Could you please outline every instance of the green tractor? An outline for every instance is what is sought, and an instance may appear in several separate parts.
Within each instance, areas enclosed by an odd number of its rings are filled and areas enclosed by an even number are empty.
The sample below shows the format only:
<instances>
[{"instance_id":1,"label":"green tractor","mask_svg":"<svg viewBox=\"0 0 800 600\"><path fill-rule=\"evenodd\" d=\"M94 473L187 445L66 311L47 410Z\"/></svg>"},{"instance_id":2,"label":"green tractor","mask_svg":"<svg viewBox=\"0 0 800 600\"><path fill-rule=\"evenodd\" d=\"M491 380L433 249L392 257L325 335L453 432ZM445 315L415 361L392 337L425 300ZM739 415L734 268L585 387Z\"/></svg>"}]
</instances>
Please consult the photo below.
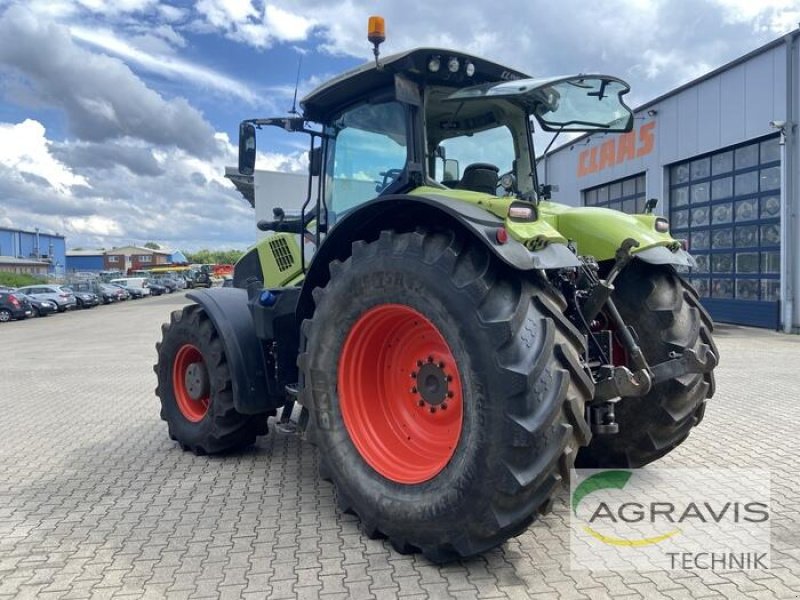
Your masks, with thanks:
<instances>
[{"instance_id":1,"label":"green tractor","mask_svg":"<svg viewBox=\"0 0 800 600\"><path fill-rule=\"evenodd\" d=\"M234 287L189 292L193 303L173 314L158 345L158 395L171 438L195 454L219 453L251 445L288 399L299 402L297 430L319 449L320 475L334 484L340 509L357 514L367 536L385 536L399 552L421 552L433 561L447 561L483 552L522 532L538 514L546 513L574 466L640 468L680 445L703 416L706 400L714 394L713 370L718 361L710 318L678 270L695 262L670 233L667 220L651 213L634 215L555 203L537 179L532 132L535 124L547 132L629 132L634 116L622 100L630 86L615 77L597 75L536 79L508 67L456 51L423 48L380 59L376 60L321 85L302 101L302 116L246 120L240 126L240 173L254 172L257 128L275 126L310 136L307 197L299 217L277 210L275 220L257 225L275 233L257 243L235 266ZM313 257L306 256L304 241L314 240Z\"/></svg>"}]
</instances>

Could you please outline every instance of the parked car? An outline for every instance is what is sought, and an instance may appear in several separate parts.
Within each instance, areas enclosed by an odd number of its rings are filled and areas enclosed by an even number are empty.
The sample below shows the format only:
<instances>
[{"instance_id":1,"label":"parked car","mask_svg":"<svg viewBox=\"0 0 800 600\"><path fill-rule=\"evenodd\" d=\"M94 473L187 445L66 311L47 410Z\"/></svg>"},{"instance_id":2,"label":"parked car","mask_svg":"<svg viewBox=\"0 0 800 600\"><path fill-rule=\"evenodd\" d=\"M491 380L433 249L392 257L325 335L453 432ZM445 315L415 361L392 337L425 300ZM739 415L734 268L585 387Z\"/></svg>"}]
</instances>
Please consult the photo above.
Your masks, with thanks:
<instances>
[{"instance_id":1,"label":"parked car","mask_svg":"<svg viewBox=\"0 0 800 600\"><path fill-rule=\"evenodd\" d=\"M154 283L162 285L167 289L167 293L171 293L179 289L183 289L186 287L186 283L184 279L179 279L171 275L160 275L151 279L150 284Z\"/></svg>"},{"instance_id":2,"label":"parked car","mask_svg":"<svg viewBox=\"0 0 800 600\"><path fill-rule=\"evenodd\" d=\"M116 286L109 284L99 284L98 286L100 290L102 300L104 304L109 304L115 302L122 301L124 299L124 290Z\"/></svg>"},{"instance_id":3,"label":"parked car","mask_svg":"<svg viewBox=\"0 0 800 600\"><path fill-rule=\"evenodd\" d=\"M167 288L159 283L150 282L148 286L151 296L158 296L167 293Z\"/></svg>"},{"instance_id":4,"label":"parked car","mask_svg":"<svg viewBox=\"0 0 800 600\"><path fill-rule=\"evenodd\" d=\"M99 298L95 293L86 291L77 291L73 290L77 303L78 308L89 308L97 306L100 302Z\"/></svg>"},{"instance_id":5,"label":"parked car","mask_svg":"<svg viewBox=\"0 0 800 600\"><path fill-rule=\"evenodd\" d=\"M128 278L118 278L111 280L110 284L120 286L126 289L133 298L140 298L151 293L148 286L148 279L145 277L130 277ZM135 292L132 290L138 290Z\"/></svg>"},{"instance_id":6,"label":"parked car","mask_svg":"<svg viewBox=\"0 0 800 600\"><path fill-rule=\"evenodd\" d=\"M57 312L58 308L56 303L50 300L42 300L31 297L21 293L22 292L15 292L16 297L23 297L29 301L34 315L38 317L43 317L53 313Z\"/></svg>"},{"instance_id":7,"label":"parked car","mask_svg":"<svg viewBox=\"0 0 800 600\"><path fill-rule=\"evenodd\" d=\"M0 294L0 322L6 322L15 319L24 319L33 315L33 310L30 301L24 295L13 292L2 291Z\"/></svg>"},{"instance_id":8,"label":"parked car","mask_svg":"<svg viewBox=\"0 0 800 600\"><path fill-rule=\"evenodd\" d=\"M112 292L107 290L103 290L103 283L97 280L85 280L83 281L71 282L66 285L75 293L77 298L78 293L87 293L95 295L98 303L109 304L117 300L117 296L116 291Z\"/></svg>"},{"instance_id":9,"label":"parked car","mask_svg":"<svg viewBox=\"0 0 800 600\"><path fill-rule=\"evenodd\" d=\"M19 288L17 291L38 300L49 300L55 302L59 312L64 312L69 309L77 307L77 301L72 290L63 285L33 285Z\"/></svg>"},{"instance_id":10,"label":"parked car","mask_svg":"<svg viewBox=\"0 0 800 600\"><path fill-rule=\"evenodd\" d=\"M115 284L108 283L110 284L105 284L109 287L116 290L117 296L117 301L123 301L128 300L132 297L130 293L125 287Z\"/></svg>"}]
</instances>

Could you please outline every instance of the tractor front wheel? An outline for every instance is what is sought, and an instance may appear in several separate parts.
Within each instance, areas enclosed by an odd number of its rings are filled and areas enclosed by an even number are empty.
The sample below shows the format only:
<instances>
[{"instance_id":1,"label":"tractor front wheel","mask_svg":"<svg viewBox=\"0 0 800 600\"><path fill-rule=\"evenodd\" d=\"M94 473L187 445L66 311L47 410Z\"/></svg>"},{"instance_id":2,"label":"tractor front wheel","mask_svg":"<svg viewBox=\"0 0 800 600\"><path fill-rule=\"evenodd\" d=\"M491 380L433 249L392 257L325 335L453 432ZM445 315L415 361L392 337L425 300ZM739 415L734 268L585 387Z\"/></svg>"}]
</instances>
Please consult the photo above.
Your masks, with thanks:
<instances>
[{"instance_id":1,"label":"tractor front wheel","mask_svg":"<svg viewBox=\"0 0 800 600\"><path fill-rule=\"evenodd\" d=\"M496 261L482 244L461 239L452 233L398 233L383 231L378 241L354 243L350 259L330 263L331 279L324 288L316 288L314 319L303 322L304 348L299 361L302 373L302 401L311 411L314 437L320 448L321 474L334 482L340 509L357 513L368 536L386 536L400 552L422 551L431 561L446 561L483 552L522 532L539 512L548 510L554 494L568 479L578 448L590 438L583 407L593 394L592 380L582 365L583 339L563 315L564 301L544 279L534 274L515 272Z\"/></svg>"},{"instance_id":2,"label":"tractor front wheel","mask_svg":"<svg viewBox=\"0 0 800 600\"><path fill-rule=\"evenodd\" d=\"M267 415L244 415L236 411L233 400L230 370L227 364L223 344L211 320L201 306L194 304L172 313L170 323L162 326L163 340L157 344L158 363L153 367L158 377L156 392L161 401L161 418L167 422L170 437L178 442L182 448L200 455L222 452L252 445L257 436L267 433Z\"/></svg>"}]
</instances>

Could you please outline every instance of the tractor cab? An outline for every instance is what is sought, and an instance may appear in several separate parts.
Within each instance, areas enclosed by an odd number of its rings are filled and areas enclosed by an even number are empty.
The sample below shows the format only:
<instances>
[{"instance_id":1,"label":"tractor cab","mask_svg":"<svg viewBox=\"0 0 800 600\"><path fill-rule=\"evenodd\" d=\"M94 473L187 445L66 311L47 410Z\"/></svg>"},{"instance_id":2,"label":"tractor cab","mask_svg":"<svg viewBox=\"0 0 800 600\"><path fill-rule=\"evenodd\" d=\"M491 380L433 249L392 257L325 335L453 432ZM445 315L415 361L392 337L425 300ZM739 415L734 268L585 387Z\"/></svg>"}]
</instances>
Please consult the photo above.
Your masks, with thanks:
<instances>
[{"instance_id":1,"label":"tractor cab","mask_svg":"<svg viewBox=\"0 0 800 600\"><path fill-rule=\"evenodd\" d=\"M421 187L440 189L446 196L450 190L473 192L534 202L540 197L532 136L534 118L542 130L558 133L584 131L625 132L632 127L632 113L622 100L629 88L625 82L604 74L538 79L472 55L442 49L421 48L363 65L320 86L301 101L302 117L245 120L240 127L240 173L249 174L254 170L256 128L269 125L311 135L309 193L301 217L260 224L262 228L293 232L316 218L318 238L354 208L382 196L405 194ZM311 179L317 177L317 189L311 190ZM464 194L450 194L463 201Z\"/></svg>"}]
</instances>

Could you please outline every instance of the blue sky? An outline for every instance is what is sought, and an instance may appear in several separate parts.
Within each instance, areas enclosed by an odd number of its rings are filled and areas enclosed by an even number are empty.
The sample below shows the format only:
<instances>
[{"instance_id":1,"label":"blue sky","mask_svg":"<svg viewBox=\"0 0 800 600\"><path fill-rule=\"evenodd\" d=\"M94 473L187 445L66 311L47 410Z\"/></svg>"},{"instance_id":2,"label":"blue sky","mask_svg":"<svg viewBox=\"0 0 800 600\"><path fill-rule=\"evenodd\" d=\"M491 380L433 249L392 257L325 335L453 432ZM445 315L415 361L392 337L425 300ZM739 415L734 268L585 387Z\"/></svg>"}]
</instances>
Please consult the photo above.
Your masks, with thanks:
<instances>
[{"instance_id":1,"label":"blue sky","mask_svg":"<svg viewBox=\"0 0 800 600\"><path fill-rule=\"evenodd\" d=\"M235 164L235 139L239 121L250 116L280 116L290 109L298 60L302 57L300 96L331 76L372 58L365 31L369 14L383 14L387 23L386 53L424 45L450 47L470 51L538 76L578 72L606 72L626 78L633 85L630 101L634 106L704 73L792 29L800 22L799 0L611 0L601 3L567 0L556 3L509 0L499 8L483 0L386 2L302 0L200 0L196 2L147 0L0 0L0 225L57 231L68 235L68 246L104 246L153 240L174 248L245 247L255 239L252 209L222 176L225 166ZM259 168L275 170L302 170L306 141L273 131L259 137Z\"/></svg>"}]
</instances>

